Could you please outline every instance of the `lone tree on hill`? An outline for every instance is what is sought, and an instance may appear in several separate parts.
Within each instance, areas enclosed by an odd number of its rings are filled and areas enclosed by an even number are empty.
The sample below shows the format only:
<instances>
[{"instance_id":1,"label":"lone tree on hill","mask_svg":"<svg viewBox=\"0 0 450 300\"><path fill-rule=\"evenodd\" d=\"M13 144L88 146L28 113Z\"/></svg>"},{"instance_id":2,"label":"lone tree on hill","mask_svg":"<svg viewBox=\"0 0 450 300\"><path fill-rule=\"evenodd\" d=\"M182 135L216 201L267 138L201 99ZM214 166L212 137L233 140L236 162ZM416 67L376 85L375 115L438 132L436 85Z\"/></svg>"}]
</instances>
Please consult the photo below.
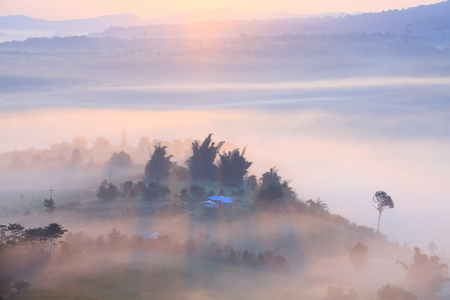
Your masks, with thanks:
<instances>
[{"instance_id":1,"label":"lone tree on hill","mask_svg":"<svg viewBox=\"0 0 450 300\"><path fill-rule=\"evenodd\" d=\"M157 182L169 176L169 171L171 163L170 160L173 156L173 155L166 156L166 150L167 146L163 146L162 147L160 143L154 146L154 151L150 159L147 163L145 167L145 177L148 182L155 181Z\"/></svg>"},{"instance_id":2,"label":"lone tree on hill","mask_svg":"<svg viewBox=\"0 0 450 300\"><path fill-rule=\"evenodd\" d=\"M197 140L192 143L192 156L187 159L186 163L189 169L189 172L192 178L196 180L214 180L216 174L217 168L214 164L215 159L220 149L223 145L224 141L219 142L217 145L212 140L212 134L209 134L201 144Z\"/></svg>"},{"instance_id":3,"label":"lone tree on hill","mask_svg":"<svg viewBox=\"0 0 450 300\"><path fill-rule=\"evenodd\" d=\"M239 149L235 149L231 151L219 155L220 159L218 166L219 174L220 179L224 185L229 186L238 186L242 185L244 181L244 177L247 173L249 168L252 164L252 162L247 161L244 156L245 154L246 148L244 148L241 154Z\"/></svg>"},{"instance_id":4,"label":"lone tree on hill","mask_svg":"<svg viewBox=\"0 0 450 300\"><path fill-rule=\"evenodd\" d=\"M378 221L377 232L379 232L379 228L381 215L383 211L387 208L394 208L394 203L390 196L385 192L383 191L377 191L373 197L373 206L378 210L379 214Z\"/></svg>"}]
</instances>

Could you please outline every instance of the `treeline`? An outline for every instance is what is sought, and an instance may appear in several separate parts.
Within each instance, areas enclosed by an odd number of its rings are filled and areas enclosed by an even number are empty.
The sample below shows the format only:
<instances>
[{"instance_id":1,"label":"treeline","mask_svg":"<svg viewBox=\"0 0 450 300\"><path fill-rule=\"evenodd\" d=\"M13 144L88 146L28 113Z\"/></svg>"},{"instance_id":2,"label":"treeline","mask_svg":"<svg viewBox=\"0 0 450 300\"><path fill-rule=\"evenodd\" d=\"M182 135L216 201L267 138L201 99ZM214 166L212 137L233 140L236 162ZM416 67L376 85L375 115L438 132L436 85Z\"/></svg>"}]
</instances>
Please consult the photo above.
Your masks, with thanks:
<instances>
[{"instance_id":1,"label":"treeline","mask_svg":"<svg viewBox=\"0 0 450 300\"><path fill-rule=\"evenodd\" d=\"M84 232L74 233L76 234L68 233L61 249L62 256L72 256L85 253L100 251L123 251L136 250L152 252L158 252L178 254L188 254L199 257L216 260L224 263L250 267L256 267L274 271L289 271L289 265L285 256L280 253L278 249L274 251L268 250L257 252L253 252L245 249L235 248L229 245L225 245L217 241L211 240L210 235L200 232L193 237L187 239L183 242L174 241L169 235L161 235L150 239L135 235L136 236L129 237L123 234L117 228L113 228L110 232L105 235L101 234L94 238Z\"/></svg>"},{"instance_id":2,"label":"treeline","mask_svg":"<svg viewBox=\"0 0 450 300\"><path fill-rule=\"evenodd\" d=\"M192 154L185 162L186 168L171 162L172 155L167 155L166 147L159 144L154 146L154 151L145 167L145 178L147 182L155 181L157 182L168 178L170 171L173 171L179 180L185 180L189 178L192 180L199 180L216 181L220 182L226 186L239 186L243 184L245 175L247 174L252 162L247 161L245 157L245 147L241 153L240 149L235 149L227 152L219 153L225 142L223 141L216 143L212 141L212 134L209 134L202 142L194 141L191 146ZM217 156L219 161L215 164Z\"/></svg>"},{"instance_id":3,"label":"treeline","mask_svg":"<svg viewBox=\"0 0 450 300\"><path fill-rule=\"evenodd\" d=\"M0 225L0 299L5 295L10 294L14 289L18 292L26 288L30 285L27 281L18 278L18 275L25 273L49 261L57 245L56 242L68 231L57 223L51 223L46 226L25 229L21 224L14 223L6 225Z\"/></svg>"},{"instance_id":4,"label":"treeline","mask_svg":"<svg viewBox=\"0 0 450 300\"><path fill-rule=\"evenodd\" d=\"M142 136L136 146L129 144L126 134L123 135L119 144L114 144L104 137L98 137L91 146L88 146L88 142L86 138L81 136L77 136L70 142L53 143L48 149L40 149L32 148L25 150L17 150L4 152L0 153L0 167L11 173L18 172L23 173L38 172L43 170L50 171L66 170L83 172L95 170L101 170L124 171L138 167L141 168L145 164L154 145L159 143L155 141L151 141L148 137ZM165 141L160 143L171 147L172 153L180 157L189 149L192 140L175 140L171 142Z\"/></svg>"},{"instance_id":5,"label":"treeline","mask_svg":"<svg viewBox=\"0 0 450 300\"><path fill-rule=\"evenodd\" d=\"M171 192L168 186L160 183L167 180L171 174L178 180L183 181L189 180L196 181L212 181L220 183L224 186L229 187L242 187L244 183L244 179L252 162L247 161L245 157L245 150L235 149L231 151L218 153L225 142L216 143L212 141L212 134L209 134L203 142L195 141L192 144L192 154L185 162L186 167L180 165L170 160L175 156L167 154L167 147L160 144L154 145L154 150L150 158L146 163L143 177L145 181L140 180L134 184L132 180L121 183L122 190L121 191L111 182L103 181L99 187L97 194L98 198L105 200L115 199L120 196L134 197L140 195L147 199L152 199L163 198L170 194ZM184 201L188 200L186 192L189 189L191 197L202 198L199 194L202 188L199 186L196 192L196 184L179 191L180 199Z\"/></svg>"}]
</instances>

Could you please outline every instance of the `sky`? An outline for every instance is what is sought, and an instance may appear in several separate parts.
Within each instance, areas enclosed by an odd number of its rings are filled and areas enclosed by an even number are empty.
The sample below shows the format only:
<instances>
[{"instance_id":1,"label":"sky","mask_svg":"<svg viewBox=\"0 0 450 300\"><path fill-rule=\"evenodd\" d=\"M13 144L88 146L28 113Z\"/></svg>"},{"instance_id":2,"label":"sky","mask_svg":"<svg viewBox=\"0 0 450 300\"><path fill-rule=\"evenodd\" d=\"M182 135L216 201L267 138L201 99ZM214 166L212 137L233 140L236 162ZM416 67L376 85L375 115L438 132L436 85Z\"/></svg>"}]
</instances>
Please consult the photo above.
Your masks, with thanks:
<instances>
[{"instance_id":1,"label":"sky","mask_svg":"<svg viewBox=\"0 0 450 300\"><path fill-rule=\"evenodd\" d=\"M347 13L364 12L378 12L383 10L408 8L420 5L427 5L440 2L433 0L374 0L368 1L344 0L340 1L330 0L307 1L291 0L280 0L276 1L262 0L258 1L252 0L180 0L163 1L127 0L86 0L72 1L50 0L0 0L0 16L13 15L23 15L31 17L52 20L74 19L95 17L105 15L124 13L132 13L144 18L164 17L183 10L193 9L208 10L212 9L231 8L254 14L261 14L279 11L285 11L300 14L315 14L329 12L343 12Z\"/></svg>"}]
</instances>

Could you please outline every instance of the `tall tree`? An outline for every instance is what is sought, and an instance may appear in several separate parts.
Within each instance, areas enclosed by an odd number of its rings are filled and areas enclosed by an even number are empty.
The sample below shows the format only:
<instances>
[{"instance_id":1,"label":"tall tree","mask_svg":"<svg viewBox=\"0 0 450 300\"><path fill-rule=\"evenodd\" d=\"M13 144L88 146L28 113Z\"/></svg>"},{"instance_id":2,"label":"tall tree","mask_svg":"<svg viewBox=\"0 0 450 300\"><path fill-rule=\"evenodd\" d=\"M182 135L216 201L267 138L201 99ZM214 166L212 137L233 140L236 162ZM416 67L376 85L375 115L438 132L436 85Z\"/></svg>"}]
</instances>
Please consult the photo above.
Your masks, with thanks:
<instances>
[{"instance_id":1,"label":"tall tree","mask_svg":"<svg viewBox=\"0 0 450 300\"><path fill-rule=\"evenodd\" d=\"M219 142L217 145L212 140L212 134L209 134L201 144L197 140L192 143L192 156L188 158L186 162L189 169L190 174L193 179L200 180L214 180L215 178L217 167L213 164L220 149L223 145L224 141Z\"/></svg>"},{"instance_id":2,"label":"tall tree","mask_svg":"<svg viewBox=\"0 0 450 300\"><path fill-rule=\"evenodd\" d=\"M218 165L219 177L223 184L227 186L239 186L243 184L244 178L248 171L248 169L252 164L252 162L247 161L244 156L245 154L246 148L244 148L241 154L239 149L235 149L231 151L219 155L220 160Z\"/></svg>"},{"instance_id":3,"label":"tall tree","mask_svg":"<svg viewBox=\"0 0 450 300\"><path fill-rule=\"evenodd\" d=\"M394 208L394 203L391 197L385 192L380 190L380 191L375 192L375 195L374 195L372 200L374 208L378 210L379 214L378 219L377 233L379 230L381 215L386 208Z\"/></svg>"},{"instance_id":4,"label":"tall tree","mask_svg":"<svg viewBox=\"0 0 450 300\"><path fill-rule=\"evenodd\" d=\"M74 149L72 153L71 161L70 162L70 166L75 169L77 169L81 167L82 165L82 159L81 155L80 150L76 149Z\"/></svg>"},{"instance_id":5,"label":"tall tree","mask_svg":"<svg viewBox=\"0 0 450 300\"><path fill-rule=\"evenodd\" d=\"M170 159L174 156L172 155L166 156L166 150L167 146L163 146L162 147L160 143L154 146L154 151L150 159L147 163L145 167L145 177L147 182L154 181L158 182L160 180L168 177L171 164Z\"/></svg>"}]
</instances>

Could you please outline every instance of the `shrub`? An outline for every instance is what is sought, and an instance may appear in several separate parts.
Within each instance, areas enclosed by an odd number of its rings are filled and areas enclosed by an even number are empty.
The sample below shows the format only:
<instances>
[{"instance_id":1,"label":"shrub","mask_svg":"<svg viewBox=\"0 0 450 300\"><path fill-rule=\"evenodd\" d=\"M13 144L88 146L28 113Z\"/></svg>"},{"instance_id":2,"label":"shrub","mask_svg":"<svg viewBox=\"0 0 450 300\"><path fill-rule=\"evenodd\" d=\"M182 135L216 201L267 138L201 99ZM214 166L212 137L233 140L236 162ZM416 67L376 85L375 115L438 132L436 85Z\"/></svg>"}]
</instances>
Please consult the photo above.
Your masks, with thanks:
<instances>
[{"instance_id":1,"label":"shrub","mask_svg":"<svg viewBox=\"0 0 450 300\"><path fill-rule=\"evenodd\" d=\"M196 184L189 186L189 192L192 197L199 200L203 198L205 194L205 188L202 186Z\"/></svg>"},{"instance_id":2,"label":"shrub","mask_svg":"<svg viewBox=\"0 0 450 300\"><path fill-rule=\"evenodd\" d=\"M29 287L30 285L30 283L22 279L18 278L13 280L13 286L16 290L20 292L21 291Z\"/></svg>"},{"instance_id":3,"label":"shrub","mask_svg":"<svg viewBox=\"0 0 450 300\"><path fill-rule=\"evenodd\" d=\"M377 290L378 300L416 300L417 296L412 293L407 291L400 287L396 286L395 285L391 286L387 284L381 288Z\"/></svg>"}]
</instances>

